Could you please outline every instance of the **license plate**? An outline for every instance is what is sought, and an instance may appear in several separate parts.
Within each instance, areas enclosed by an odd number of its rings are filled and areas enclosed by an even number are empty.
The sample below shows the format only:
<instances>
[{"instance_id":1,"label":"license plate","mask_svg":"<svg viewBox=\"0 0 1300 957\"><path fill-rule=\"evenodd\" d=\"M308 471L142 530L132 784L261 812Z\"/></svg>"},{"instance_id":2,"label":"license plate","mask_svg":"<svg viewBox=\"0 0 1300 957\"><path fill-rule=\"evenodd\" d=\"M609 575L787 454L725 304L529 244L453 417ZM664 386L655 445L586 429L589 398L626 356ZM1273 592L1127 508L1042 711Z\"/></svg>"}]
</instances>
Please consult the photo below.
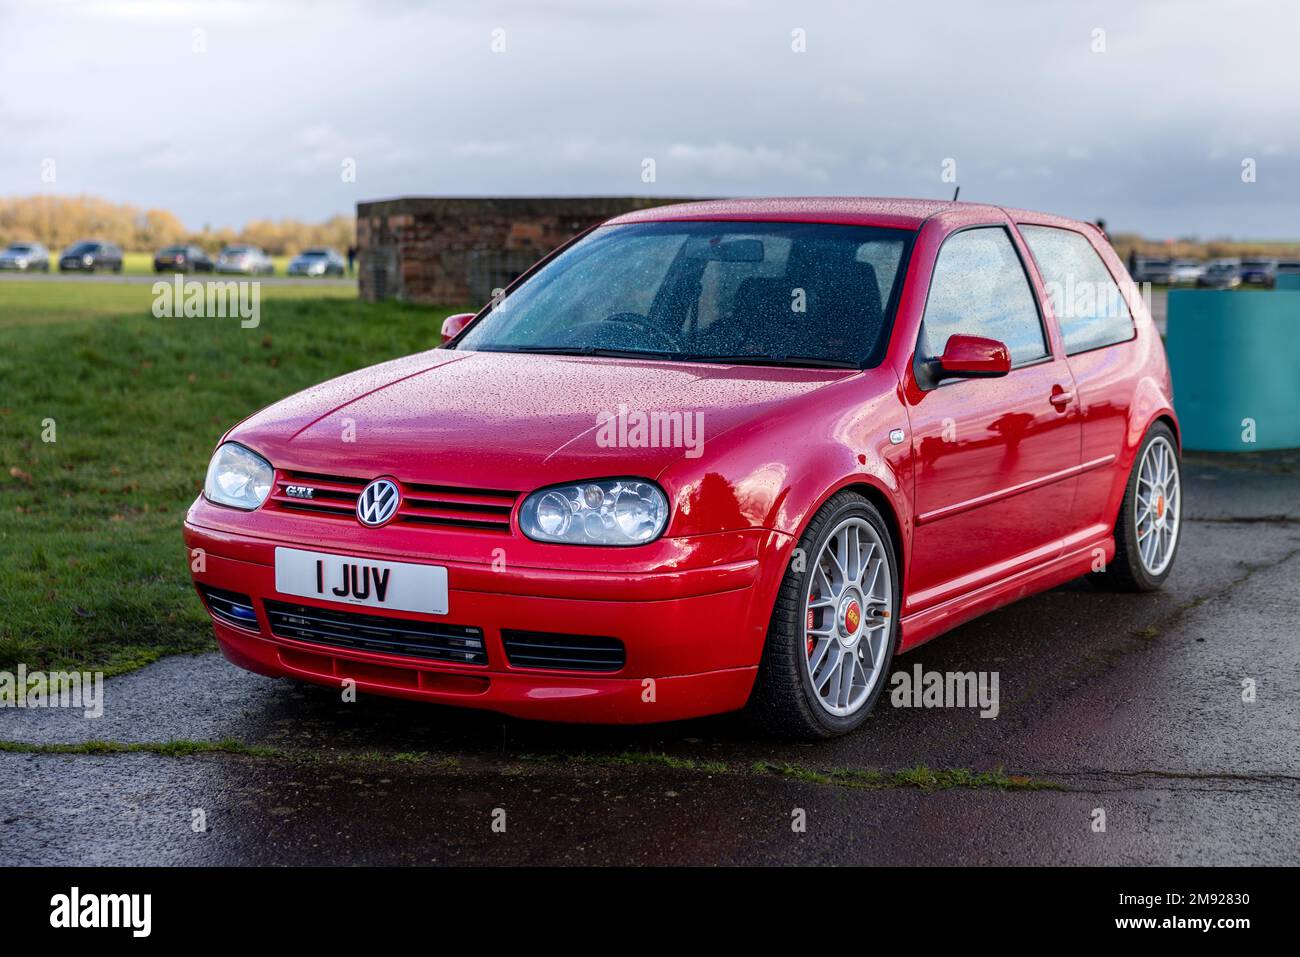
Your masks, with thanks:
<instances>
[{"instance_id":1,"label":"license plate","mask_svg":"<svg viewBox=\"0 0 1300 957\"><path fill-rule=\"evenodd\" d=\"M275 551L276 589L279 593L349 604L439 615L448 613L448 576L446 567L421 564L378 561L334 554L278 547Z\"/></svg>"}]
</instances>

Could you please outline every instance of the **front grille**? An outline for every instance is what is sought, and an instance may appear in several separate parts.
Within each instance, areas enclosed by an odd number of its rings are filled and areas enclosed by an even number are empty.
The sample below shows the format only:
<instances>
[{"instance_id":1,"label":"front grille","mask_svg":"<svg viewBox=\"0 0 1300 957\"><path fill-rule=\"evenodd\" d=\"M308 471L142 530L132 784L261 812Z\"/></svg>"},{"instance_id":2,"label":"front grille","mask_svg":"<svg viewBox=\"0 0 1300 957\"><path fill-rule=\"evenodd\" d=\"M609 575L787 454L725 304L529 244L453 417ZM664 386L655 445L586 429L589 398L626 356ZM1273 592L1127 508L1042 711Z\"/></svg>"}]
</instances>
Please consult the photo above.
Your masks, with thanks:
<instances>
[{"instance_id":1,"label":"front grille","mask_svg":"<svg viewBox=\"0 0 1300 957\"><path fill-rule=\"evenodd\" d=\"M469 488L453 486L398 482L403 500L392 522L411 525L449 527L501 532L509 532L511 514L519 493L515 491ZM358 496L371 479L335 476L299 471L279 471L268 505L274 509L312 514L356 522L355 509ZM287 491L288 486L300 486L312 489L312 499L289 496Z\"/></svg>"},{"instance_id":2,"label":"front grille","mask_svg":"<svg viewBox=\"0 0 1300 957\"><path fill-rule=\"evenodd\" d=\"M616 638L516 630L502 630L502 637L507 659L512 666L526 668L590 671L616 671L621 669L625 662L624 644Z\"/></svg>"},{"instance_id":3,"label":"front grille","mask_svg":"<svg viewBox=\"0 0 1300 957\"><path fill-rule=\"evenodd\" d=\"M252 600L249 596L203 585L199 585L200 592L211 614L222 621L241 627L257 631L259 627Z\"/></svg>"},{"instance_id":4,"label":"front grille","mask_svg":"<svg viewBox=\"0 0 1300 957\"><path fill-rule=\"evenodd\" d=\"M487 664L487 657L482 630L478 628L400 618L382 617L272 601L264 601L271 632L276 636L317 644L456 663Z\"/></svg>"}]
</instances>

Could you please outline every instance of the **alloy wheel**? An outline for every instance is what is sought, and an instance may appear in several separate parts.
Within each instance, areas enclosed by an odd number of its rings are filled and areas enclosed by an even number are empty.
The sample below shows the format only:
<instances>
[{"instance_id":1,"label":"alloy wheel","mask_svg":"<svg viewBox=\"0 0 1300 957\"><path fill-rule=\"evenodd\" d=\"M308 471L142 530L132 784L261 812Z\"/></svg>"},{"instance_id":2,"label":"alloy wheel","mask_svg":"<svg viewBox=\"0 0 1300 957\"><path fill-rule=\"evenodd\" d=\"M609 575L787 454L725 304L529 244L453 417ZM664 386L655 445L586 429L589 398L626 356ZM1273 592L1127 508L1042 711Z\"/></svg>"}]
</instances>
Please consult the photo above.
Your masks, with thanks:
<instances>
[{"instance_id":1,"label":"alloy wheel","mask_svg":"<svg viewBox=\"0 0 1300 957\"><path fill-rule=\"evenodd\" d=\"M1158 436L1145 448L1138 472L1138 481L1134 501L1138 550L1143 567L1152 576L1161 574L1172 560L1179 532L1181 509L1181 490L1178 459L1171 444L1164 436Z\"/></svg>"},{"instance_id":2,"label":"alloy wheel","mask_svg":"<svg viewBox=\"0 0 1300 957\"><path fill-rule=\"evenodd\" d=\"M866 703L881 676L887 651L893 614L893 591L886 546L875 529L863 518L851 517L840 523L825 541L811 568L805 599L805 668L818 703L826 712L838 716L852 715Z\"/></svg>"}]
</instances>

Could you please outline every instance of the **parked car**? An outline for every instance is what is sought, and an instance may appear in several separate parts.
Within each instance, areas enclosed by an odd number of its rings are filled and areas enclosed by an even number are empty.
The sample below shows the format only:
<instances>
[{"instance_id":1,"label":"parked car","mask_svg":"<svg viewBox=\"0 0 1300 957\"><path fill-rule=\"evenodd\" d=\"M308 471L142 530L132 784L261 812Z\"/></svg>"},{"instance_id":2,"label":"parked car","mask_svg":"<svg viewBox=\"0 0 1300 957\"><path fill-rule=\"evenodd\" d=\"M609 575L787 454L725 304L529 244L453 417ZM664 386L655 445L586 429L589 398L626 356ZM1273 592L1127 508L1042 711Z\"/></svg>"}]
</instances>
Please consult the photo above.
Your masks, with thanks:
<instances>
[{"instance_id":1,"label":"parked car","mask_svg":"<svg viewBox=\"0 0 1300 957\"><path fill-rule=\"evenodd\" d=\"M226 274L269 275L274 274L274 266L272 261L260 247L249 245L235 245L224 248L216 261L215 272Z\"/></svg>"},{"instance_id":2,"label":"parked car","mask_svg":"<svg viewBox=\"0 0 1300 957\"><path fill-rule=\"evenodd\" d=\"M1197 280L1197 287L1224 289L1233 288L1241 285L1240 270L1240 261L1233 259L1222 259L1210 262Z\"/></svg>"},{"instance_id":3,"label":"parked car","mask_svg":"<svg viewBox=\"0 0 1300 957\"><path fill-rule=\"evenodd\" d=\"M1278 262L1274 259L1264 259L1247 259L1242 261L1240 273L1243 284L1250 285L1272 286L1275 281Z\"/></svg>"},{"instance_id":4,"label":"parked car","mask_svg":"<svg viewBox=\"0 0 1300 957\"><path fill-rule=\"evenodd\" d=\"M1157 285L1165 285L1170 284L1173 266L1172 259L1142 258L1138 260L1138 270L1133 277L1134 281L1139 283L1147 282Z\"/></svg>"},{"instance_id":5,"label":"parked car","mask_svg":"<svg viewBox=\"0 0 1300 957\"><path fill-rule=\"evenodd\" d=\"M336 275L343 276L346 272L346 262L336 250L325 248L311 248L305 250L290 261L287 268L287 275L320 276Z\"/></svg>"},{"instance_id":6,"label":"parked car","mask_svg":"<svg viewBox=\"0 0 1300 957\"><path fill-rule=\"evenodd\" d=\"M49 273L49 256L48 249L39 243L14 242L0 252L0 270L8 270L33 272L37 271Z\"/></svg>"},{"instance_id":7,"label":"parked car","mask_svg":"<svg viewBox=\"0 0 1300 957\"><path fill-rule=\"evenodd\" d=\"M178 245L163 248L156 253L153 262L153 268L156 273L167 272L214 272L215 264L203 249L195 245Z\"/></svg>"},{"instance_id":8,"label":"parked car","mask_svg":"<svg viewBox=\"0 0 1300 957\"><path fill-rule=\"evenodd\" d=\"M1199 280L1205 269L1204 265L1197 260L1182 259L1173 261L1170 271L1169 284L1195 284Z\"/></svg>"},{"instance_id":9,"label":"parked car","mask_svg":"<svg viewBox=\"0 0 1300 957\"><path fill-rule=\"evenodd\" d=\"M185 543L208 557L191 572L225 655L246 669L330 686L351 679L364 691L558 721L654 722L748 708L778 732L815 739L856 729L881 694L895 657L973 617L1081 575L1127 591L1158 589L1172 568L1181 534L1180 432L1163 345L1141 297L1131 290L1048 306L1048 290L1083 281L1110 290L1125 269L1095 226L1054 216L967 203L834 199L703 201L617 216L540 261L481 313L453 315L442 326L442 346L333 379L251 415L221 437L184 526ZM365 441L339 442L340 421L350 422ZM1065 622L1056 637L1066 655L1075 637Z\"/></svg>"},{"instance_id":10,"label":"parked car","mask_svg":"<svg viewBox=\"0 0 1300 957\"><path fill-rule=\"evenodd\" d=\"M121 248L114 244L96 241L83 241L68 247L60 256L58 266L60 272L75 271L95 272L100 270L121 273L123 265L123 258Z\"/></svg>"},{"instance_id":11,"label":"parked car","mask_svg":"<svg viewBox=\"0 0 1300 957\"><path fill-rule=\"evenodd\" d=\"M1283 259L1278 261L1275 276L1282 275L1300 275L1300 260L1290 259Z\"/></svg>"}]
</instances>

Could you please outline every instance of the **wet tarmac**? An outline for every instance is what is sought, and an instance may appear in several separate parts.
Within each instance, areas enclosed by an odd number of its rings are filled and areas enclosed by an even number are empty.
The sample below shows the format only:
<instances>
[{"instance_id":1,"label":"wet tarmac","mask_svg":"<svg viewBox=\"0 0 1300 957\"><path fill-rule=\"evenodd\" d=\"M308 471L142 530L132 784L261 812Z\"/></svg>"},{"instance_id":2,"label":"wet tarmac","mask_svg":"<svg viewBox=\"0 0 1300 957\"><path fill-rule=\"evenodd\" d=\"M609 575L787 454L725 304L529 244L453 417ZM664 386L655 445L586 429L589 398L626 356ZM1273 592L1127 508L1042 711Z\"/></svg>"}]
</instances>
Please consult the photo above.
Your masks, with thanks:
<instances>
[{"instance_id":1,"label":"wet tarmac","mask_svg":"<svg viewBox=\"0 0 1300 957\"><path fill-rule=\"evenodd\" d=\"M1162 592L1143 596L1107 594L1078 581L971 623L896 661L898 668L999 673L999 714L990 720L974 709L896 708L885 698L860 733L825 744L793 744L764 737L738 715L641 729L560 726L370 697L345 705L337 691L266 679L237 670L215 653L171 658L107 683L104 716L93 721L70 709L0 710L0 740L32 750L0 752L0 864L371 864L715 863L1300 864L1300 455L1189 458L1186 465L1188 519L1175 571ZM179 756L158 751L172 740L223 749ZM86 754L93 739L156 750ZM1254 682L1254 701L1242 700L1246 680Z\"/></svg>"}]
</instances>

